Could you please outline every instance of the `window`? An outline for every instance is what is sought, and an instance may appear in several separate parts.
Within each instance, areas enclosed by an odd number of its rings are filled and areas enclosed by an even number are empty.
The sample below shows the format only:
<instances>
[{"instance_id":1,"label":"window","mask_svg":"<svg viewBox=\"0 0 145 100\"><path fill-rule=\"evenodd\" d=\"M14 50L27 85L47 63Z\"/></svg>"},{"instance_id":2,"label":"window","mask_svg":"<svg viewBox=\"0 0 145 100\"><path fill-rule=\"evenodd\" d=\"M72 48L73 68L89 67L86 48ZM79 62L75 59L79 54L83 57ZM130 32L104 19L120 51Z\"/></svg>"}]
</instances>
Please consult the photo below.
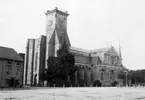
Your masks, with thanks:
<instances>
[{"instance_id":1,"label":"window","mask_svg":"<svg viewBox=\"0 0 145 100\"><path fill-rule=\"evenodd\" d=\"M37 71L37 67L38 57L38 52L36 53L35 64L35 71Z\"/></svg>"},{"instance_id":2,"label":"window","mask_svg":"<svg viewBox=\"0 0 145 100\"><path fill-rule=\"evenodd\" d=\"M18 70L20 67L20 62L17 62L16 67Z\"/></svg>"},{"instance_id":3,"label":"window","mask_svg":"<svg viewBox=\"0 0 145 100\"><path fill-rule=\"evenodd\" d=\"M17 63L17 65L20 65L20 63Z\"/></svg>"},{"instance_id":4,"label":"window","mask_svg":"<svg viewBox=\"0 0 145 100\"><path fill-rule=\"evenodd\" d=\"M19 75L20 71L19 69L16 69L16 75Z\"/></svg>"},{"instance_id":5,"label":"window","mask_svg":"<svg viewBox=\"0 0 145 100\"><path fill-rule=\"evenodd\" d=\"M10 68L11 68L12 64L12 62L8 60L7 63L7 67Z\"/></svg>"},{"instance_id":6,"label":"window","mask_svg":"<svg viewBox=\"0 0 145 100\"><path fill-rule=\"evenodd\" d=\"M62 44L63 37L64 36L60 35L60 41Z\"/></svg>"},{"instance_id":7,"label":"window","mask_svg":"<svg viewBox=\"0 0 145 100\"><path fill-rule=\"evenodd\" d=\"M114 70L111 70L111 75L114 76Z\"/></svg>"},{"instance_id":8,"label":"window","mask_svg":"<svg viewBox=\"0 0 145 100\"><path fill-rule=\"evenodd\" d=\"M11 64L11 61L7 61L8 64Z\"/></svg>"},{"instance_id":9,"label":"window","mask_svg":"<svg viewBox=\"0 0 145 100\"><path fill-rule=\"evenodd\" d=\"M101 80L103 80L103 72L101 72Z\"/></svg>"},{"instance_id":10,"label":"window","mask_svg":"<svg viewBox=\"0 0 145 100\"><path fill-rule=\"evenodd\" d=\"M11 71L11 70L12 69L8 68L6 73L8 74L6 75L10 75Z\"/></svg>"},{"instance_id":11,"label":"window","mask_svg":"<svg viewBox=\"0 0 145 100\"><path fill-rule=\"evenodd\" d=\"M104 54L104 59L106 63L107 61L107 54Z\"/></svg>"},{"instance_id":12,"label":"window","mask_svg":"<svg viewBox=\"0 0 145 100\"><path fill-rule=\"evenodd\" d=\"M114 57L112 55L111 60L111 64L114 65Z\"/></svg>"}]
</instances>

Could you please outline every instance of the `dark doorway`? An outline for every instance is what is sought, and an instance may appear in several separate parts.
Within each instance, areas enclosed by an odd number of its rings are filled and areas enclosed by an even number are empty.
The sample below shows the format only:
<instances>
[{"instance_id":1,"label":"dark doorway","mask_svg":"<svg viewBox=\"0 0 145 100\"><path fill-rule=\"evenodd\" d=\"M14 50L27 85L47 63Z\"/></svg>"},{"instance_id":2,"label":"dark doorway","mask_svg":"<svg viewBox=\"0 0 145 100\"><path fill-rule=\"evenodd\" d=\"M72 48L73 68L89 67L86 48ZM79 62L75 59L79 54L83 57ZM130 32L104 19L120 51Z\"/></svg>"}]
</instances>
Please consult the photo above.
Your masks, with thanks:
<instances>
[{"instance_id":1,"label":"dark doorway","mask_svg":"<svg viewBox=\"0 0 145 100\"><path fill-rule=\"evenodd\" d=\"M13 77L11 77L10 82L10 86L13 87L15 82L15 78Z\"/></svg>"},{"instance_id":2,"label":"dark doorway","mask_svg":"<svg viewBox=\"0 0 145 100\"><path fill-rule=\"evenodd\" d=\"M11 77L9 86L11 87L15 87L19 84L19 80L17 79L14 78L16 77Z\"/></svg>"}]
</instances>

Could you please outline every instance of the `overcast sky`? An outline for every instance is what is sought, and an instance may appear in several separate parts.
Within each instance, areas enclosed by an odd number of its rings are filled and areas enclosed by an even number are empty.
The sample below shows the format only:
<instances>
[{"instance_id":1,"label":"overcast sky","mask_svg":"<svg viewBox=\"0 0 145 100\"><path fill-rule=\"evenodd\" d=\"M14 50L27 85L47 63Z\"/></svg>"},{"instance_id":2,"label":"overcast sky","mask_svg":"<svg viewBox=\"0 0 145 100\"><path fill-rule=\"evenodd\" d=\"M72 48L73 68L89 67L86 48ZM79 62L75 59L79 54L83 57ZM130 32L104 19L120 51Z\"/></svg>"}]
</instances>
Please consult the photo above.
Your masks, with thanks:
<instances>
[{"instance_id":1,"label":"overcast sky","mask_svg":"<svg viewBox=\"0 0 145 100\"><path fill-rule=\"evenodd\" d=\"M46 10L51 10L57 7L61 10L66 11L70 14L68 18L68 35L70 39L72 46L86 49L90 50L91 49L103 48L111 45L111 40L113 45L117 50L119 46L119 41L120 41L123 59L124 66L130 69L144 69L145 67L145 9L145 0L0 0L0 46L4 46L14 48L18 52L25 52L26 42L28 38L37 38L41 35L45 35L45 24L46 18L45 14Z\"/></svg>"}]
</instances>

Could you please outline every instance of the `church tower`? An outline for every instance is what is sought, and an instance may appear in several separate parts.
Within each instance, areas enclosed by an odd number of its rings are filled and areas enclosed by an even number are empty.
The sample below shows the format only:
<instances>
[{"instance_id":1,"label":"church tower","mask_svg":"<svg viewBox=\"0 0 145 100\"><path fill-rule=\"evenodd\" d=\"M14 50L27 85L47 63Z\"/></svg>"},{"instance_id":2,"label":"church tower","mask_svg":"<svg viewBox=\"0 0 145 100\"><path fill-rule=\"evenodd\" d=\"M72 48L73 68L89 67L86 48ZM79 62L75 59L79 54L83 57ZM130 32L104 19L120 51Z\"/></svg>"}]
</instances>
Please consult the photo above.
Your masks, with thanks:
<instances>
[{"instance_id":1,"label":"church tower","mask_svg":"<svg viewBox=\"0 0 145 100\"><path fill-rule=\"evenodd\" d=\"M47 69L47 60L49 56L57 56L57 50L59 50L64 43L64 42L68 45L66 46L70 46L70 42L67 34L67 18L69 14L66 12L65 12L58 10L57 6L54 10L49 11L49 10L45 13L46 15L46 57L45 61L46 60L45 66Z\"/></svg>"}]
</instances>

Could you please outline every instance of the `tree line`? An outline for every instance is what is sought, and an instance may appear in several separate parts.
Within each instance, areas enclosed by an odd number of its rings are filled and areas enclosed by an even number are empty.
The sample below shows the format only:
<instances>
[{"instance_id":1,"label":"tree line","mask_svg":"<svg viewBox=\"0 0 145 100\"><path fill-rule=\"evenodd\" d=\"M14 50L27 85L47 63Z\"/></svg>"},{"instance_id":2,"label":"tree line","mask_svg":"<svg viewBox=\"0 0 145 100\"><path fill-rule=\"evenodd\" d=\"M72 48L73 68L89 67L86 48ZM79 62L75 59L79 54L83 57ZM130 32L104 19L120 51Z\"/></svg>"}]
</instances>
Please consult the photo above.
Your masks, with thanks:
<instances>
[{"instance_id":1,"label":"tree line","mask_svg":"<svg viewBox=\"0 0 145 100\"><path fill-rule=\"evenodd\" d=\"M134 85L132 84L136 85L140 84L145 83L145 69L141 69L143 70L129 70L126 75L126 72L121 72L118 76L118 78L123 79L125 81L126 81L130 80L132 85ZM126 83L127 82L123 83L126 84Z\"/></svg>"}]
</instances>

